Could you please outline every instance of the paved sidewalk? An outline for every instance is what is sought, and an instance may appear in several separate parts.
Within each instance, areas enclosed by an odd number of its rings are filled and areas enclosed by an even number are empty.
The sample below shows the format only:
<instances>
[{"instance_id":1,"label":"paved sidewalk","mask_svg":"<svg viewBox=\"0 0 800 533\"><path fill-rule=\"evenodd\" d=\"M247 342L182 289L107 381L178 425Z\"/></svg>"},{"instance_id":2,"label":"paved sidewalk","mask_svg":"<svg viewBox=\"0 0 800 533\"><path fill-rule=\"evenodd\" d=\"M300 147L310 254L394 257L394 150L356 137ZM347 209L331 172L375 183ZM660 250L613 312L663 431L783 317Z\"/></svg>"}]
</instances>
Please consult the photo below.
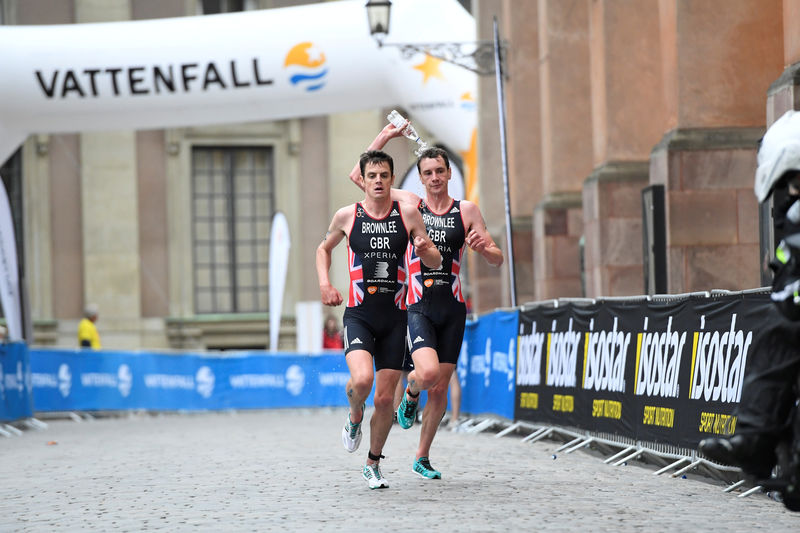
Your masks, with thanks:
<instances>
[{"instance_id":1,"label":"paved sidewalk","mask_svg":"<svg viewBox=\"0 0 800 533\"><path fill-rule=\"evenodd\" d=\"M350 455L342 448L340 436L346 409L324 409L192 414L138 415L81 422L66 420L50 421L46 430L26 430L23 435L0 439L0 531L130 531L151 530L184 531L530 531L603 531L624 532L655 531L800 531L800 513L792 513L761 494L742 499L722 492L722 485L704 478L674 479L635 465L615 467L584 451L550 457L560 442L522 443L520 435L497 438L492 434L438 433L430 460L443 474L443 480L424 480L411 471L420 426L405 431L395 425L389 437L382 468L391 485L389 489L369 491L359 472L367 454L368 428L359 451Z\"/></svg>"}]
</instances>

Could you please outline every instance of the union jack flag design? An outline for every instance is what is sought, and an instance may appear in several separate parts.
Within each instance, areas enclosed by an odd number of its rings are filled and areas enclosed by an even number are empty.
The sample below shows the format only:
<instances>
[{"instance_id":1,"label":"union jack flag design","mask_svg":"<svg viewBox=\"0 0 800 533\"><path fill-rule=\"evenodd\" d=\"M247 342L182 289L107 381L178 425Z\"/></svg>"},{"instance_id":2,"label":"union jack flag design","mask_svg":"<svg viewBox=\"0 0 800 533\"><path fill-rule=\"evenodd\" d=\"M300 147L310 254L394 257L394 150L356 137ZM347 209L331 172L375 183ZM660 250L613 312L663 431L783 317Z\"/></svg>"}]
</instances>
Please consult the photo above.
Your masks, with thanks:
<instances>
[{"instance_id":1,"label":"union jack flag design","mask_svg":"<svg viewBox=\"0 0 800 533\"><path fill-rule=\"evenodd\" d=\"M460 264L463 253L463 248L462 246L452 258L451 275L451 284L453 295L458 302L464 302L462 291L460 276Z\"/></svg>"},{"instance_id":2,"label":"union jack flag design","mask_svg":"<svg viewBox=\"0 0 800 533\"><path fill-rule=\"evenodd\" d=\"M348 302L347 307L353 307L358 306L363 302L364 296L364 278L361 258L348 246L348 262L350 278L350 285Z\"/></svg>"},{"instance_id":3,"label":"union jack flag design","mask_svg":"<svg viewBox=\"0 0 800 533\"><path fill-rule=\"evenodd\" d=\"M394 304L397 308L405 309L405 285L407 274L404 262L404 256L409 238L408 232L403 221L399 203L394 201L389 212L382 218L373 218L360 203L355 205L355 216L348 239L348 266L350 279L348 301L348 307Z\"/></svg>"},{"instance_id":4,"label":"union jack flag design","mask_svg":"<svg viewBox=\"0 0 800 533\"><path fill-rule=\"evenodd\" d=\"M413 244L409 241L405 255L405 261L408 274L408 282L406 303L410 305L420 301L423 295L423 289L422 266L420 259L415 253Z\"/></svg>"},{"instance_id":5,"label":"union jack flag design","mask_svg":"<svg viewBox=\"0 0 800 533\"><path fill-rule=\"evenodd\" d=\"M407 272L403 261L398 261L398 274L397 278L398 280L397 285L398 287L395 293L394 301L396 306L400 309L406 309L406 280Z\"/></svg>"},{"instance_id":6,"label":"union jack flag design","mask_svg":"<svg viewBox=\"0 0 800 533\"><path fill-rule=\"evenodd\" d=\"M460 277L460 264L462 259L465 239L465 230L460 208L460 201L452 200L451 206L441 213L436 213L422 200L418 207L422 215L429 235L442 253L442 268L434 270L428 269L416 254L413 244L409 242L405 254L405 261L408 272L408 282L406 302L410 305L422 301L427 288L428 294L432 291L439 295L446 295L448 280L453 297L460 302L464 302Z\"/></svg>"}]
</instances>

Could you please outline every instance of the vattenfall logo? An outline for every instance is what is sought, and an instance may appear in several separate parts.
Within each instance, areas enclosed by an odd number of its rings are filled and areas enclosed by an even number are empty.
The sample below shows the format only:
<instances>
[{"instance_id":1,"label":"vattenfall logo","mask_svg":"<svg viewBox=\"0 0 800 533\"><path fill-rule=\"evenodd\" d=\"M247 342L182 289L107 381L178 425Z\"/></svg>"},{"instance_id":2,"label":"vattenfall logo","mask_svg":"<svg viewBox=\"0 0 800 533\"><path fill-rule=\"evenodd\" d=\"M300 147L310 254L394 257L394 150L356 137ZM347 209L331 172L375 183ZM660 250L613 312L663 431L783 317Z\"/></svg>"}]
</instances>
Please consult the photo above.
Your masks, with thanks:
<instances>
[{"instance_id":1,"label":"vattenfall logo","mask_svg":"<svg viewBox=\"0 0 800 533\"><path fill-rule=\"evenodd\" d=\"M323 88L326 83L326 77L328 73L325 54L320 50L311 42L302 42L291 48L287 54L284 63L284 67L289 75L289 80L292 85L300 87L309 92L317 91Z\"/></svg>"},{"instance_id":2,"label":"vattenfall logo","mask_svg":"<svg viewBox=\"0 0 800 533\"><path fill-rule=\"evenodd\" d=\"M273 80L269 75L269 69L257 56L249 59L231 59L227 61L190 62L173 64L141 65L136 66L117 64L96 65L80 69L67 68L48 70L35 70L33 74L38 86L47 99L75 99L180 94L211 91L230 90L273 85Z\"/></svg>"}]
</instances>

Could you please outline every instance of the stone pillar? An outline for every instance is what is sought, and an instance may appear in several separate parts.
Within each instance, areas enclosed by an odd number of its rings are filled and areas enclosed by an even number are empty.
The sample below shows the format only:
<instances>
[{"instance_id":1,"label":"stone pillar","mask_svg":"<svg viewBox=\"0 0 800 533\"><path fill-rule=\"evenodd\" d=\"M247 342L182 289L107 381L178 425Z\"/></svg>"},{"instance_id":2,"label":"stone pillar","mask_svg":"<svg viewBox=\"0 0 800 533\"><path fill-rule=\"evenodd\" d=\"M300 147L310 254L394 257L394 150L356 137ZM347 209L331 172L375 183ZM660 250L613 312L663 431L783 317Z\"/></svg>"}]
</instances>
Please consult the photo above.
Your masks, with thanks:
<instances>
[{"instance_id":1,"label":"stone pillar","mask_svg":"<svg viewBox=\"0 0 800 533\"><path fill-rule=\"evenodd\" d=\"M24 190L23 198L36 198L39 205L26 205L23 212L24 220L23 226L25 249L18 251L18 259L24 252L25 262L25 279L32 320L51 319L53 314L52 221L52 212L49 206L51 197L50 160L48 156L50 141L50 135L33 135L23 146L22 158L25 175L22 185ZM15 228L18 233L21 228Z\"/></svg>"},{"instance_id":2,"label":"stone pillar","mask_svg":"<svg viewBox=\"0 0 800 533\"><path fill-rule=\"evenodd\" d=\"M757 203L752 191L757 142L763 132L764 90L782 69L781 0L737 0L721 2L692 2L661 0L661 38L664 63L664 96L669 130L650 157L650 182L665 185L666 206L668 293L678 293L719 289L739 290L760 286Z\"/></svg>"},{"instance_id":3,"label":"stone pillar","mask_svg":"<svg viewBox=\"0 0 800 533\"><path fill-rule=\"evenodd\" d=\"M583 188L583 206L585 297L638 295L644 292L642 248L642 209L641 190L648 185L648 162L607 162L596 168L586 181Z\"/></svg>"},{"instance_id":4,"label":"stone pillar","mask_svg":"<svg viewBox=\"0 0 800 533\"><path fill-rule=\"evenodd\" d=\"M551 195L534 209L533 227L535 286L536 301L565 297L581 297L579 241L583 231L583 218L581 192L566 192Z\"/></svg>"},{"instance_id":5,"label":"stone pillar","mask_svg":"<svg viewBox=\"0 0 800 533\"><path fill-rule=\"evenodd\" d=\"M100 314L99 327L104 348L138 346L141 308L136 140L134 131L105 131L80 134L82 228L84 275L84 303L91 301L99 304ZM130 7L127 1L101 2L94 0L76 0L76 22L81 23L130 19Z\"/></svg>"},{"instance_id":6,"label":"stone pillar","mask_svg":"<svg viewBox=\"0 0 800 533\"><path fill-rule=\"evenodd\" d=\"M788 65L780 76L771 84L767 93L766 122L767 128L788 110L800 110L800 36L796 30L800 21L800 4L790 0L784 0L783 5L783 44L784 64ZM761 274L761 285L765 286L771 284L772 274L766 265L774 258L775 249L782 236L774 226L772 211L774 200L772 196L759 209L759 239Z\"/></svg>"},{"instance_id":7,"label":"stone pillar","mask_svg":"<svg viewBox=\"0 0 800 533\"><path fill-rule=\"evenodd\" d=\"M537 205L534 212L533 251L534 259L535 299L582 296L579 257L579 241L583 231L583 218L580 192L583 181L592 169L591 109L589 71L589 8L586 2L563 2L555 0L538 0L539 61L542 179L543 198Z\"/></svg>"},{"instance_id":8,"label":"stone pillar","mask_svg":"<svg viewBox=\"0 0 800 533\"><path fill-rule=\"evenodd\" d=\"M313 117L299 120L302 143L298 141L297 146L299 162L299 178L302 184L301 189L307 192L303 195L302 217L298 217L301 227L297 242L307 243L305 249L299 251L302 273L299 300L304 301L320 299L316 270L316 247L323 239L332 215L329 211L328 203L329 191L331 187L349 187L357 189L345 175L328 176L329 161L326 149L329 143L327 117ZM357 161L357 153L352 160Z\"/></svg>"},{"instance_id":9,"label":"stone pillar","mask_svg":"<svg viewBox=\"0 0 800 533\"><path fill-rule=\"evenodd\" d=\"M510 0L503 0L503 23L500 27L501 38L509 43L505 59L507 76L505 80L506 116L510 203L514 252L517 301L520 304L534 299L533 210L543 197L540 175L542 163L540 130L541 122L539 67L538 6L537 2L514 2Z\"/></svg>"},{"instance_id":10,"label":"stone pillar","mask_svg":"<svg viewBox=\"0 0 800 533\"><path fill-rule=\"evenodd\" d=\"M658 104L662 90L659 41L652 36L658 34L658 0L626 2L599 0L591 3L591 75L593 158L595 169L583 186L585 295L589 297L635 295L643 292L641 189L648 185L648 160L650 150L658 141L664 128L663 107ZM643 99L641 95L653 95Z\"/></svg>"},{"instance_id":11,"label":"stone pillar","mask_svg":"<svg viewBox=\"0 0 800 533\"><path fill-rule=\"evenodd\" d=\"M496 77L492 76L478 76L478 112L477 153L478 203L489 232L508 260L509 255L506 235L505 204L503 182ZM465 297L470 298L473 312L486 312L498 307L511 305L510 277L507 263L498 269L487 265L479 255L468 249L465 253L468 281L465 285ZM493 41L493 19L496 15L502 28L505 17L502 0L477 0L473 5L473 13L477 27L477 39L487 41Z\"/></svg>"},{"instance_id":12,"label":"stone pillar","mask_svg":"<svg viewBox=\"0 0 800 533\"><path fill-rule=\"evenodd\" d=\"M82 295L82 280L79 177L79 161L76 135L47 135L46 133L30 137L24 146L23 157L24 181L24 198L36 201L26 201L24 210L27 275L27 286L32 319L36 322L57 318L75 318L79 312ZM6 2L7 15L14 14L6 23L25 24L67 24L73 22L73 7L71 2L49 2L45 0L27 0L23 2ZM37 327L35 337L37 344L43 340ZM76 342L70 337L73 347Z\"/></svg>"}]
</instances>

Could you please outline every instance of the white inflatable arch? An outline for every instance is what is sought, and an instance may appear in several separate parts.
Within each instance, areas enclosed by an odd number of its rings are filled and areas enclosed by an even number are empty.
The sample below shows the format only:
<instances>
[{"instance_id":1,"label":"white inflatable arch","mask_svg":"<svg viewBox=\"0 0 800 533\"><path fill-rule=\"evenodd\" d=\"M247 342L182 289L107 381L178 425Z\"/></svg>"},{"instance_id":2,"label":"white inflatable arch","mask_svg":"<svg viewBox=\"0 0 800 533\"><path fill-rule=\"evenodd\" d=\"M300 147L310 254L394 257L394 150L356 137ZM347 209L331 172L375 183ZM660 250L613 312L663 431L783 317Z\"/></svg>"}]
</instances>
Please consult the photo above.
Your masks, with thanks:
<instances>
[{"instance_id":1,"label":"white inflatable arch","mask_svg":"<svg viewBox=\"0 0 800 533\"><path fill-rule=\"evenodd\" d=\"M413 119L464 160L465 198L477 200L476 171L477 78L475 73L422 54L404 60L396 47L378 47L369 35L364 0L344 0L296 7L217 15L106 23L34 26L0 26L0 127L0 162L5 161L30 134L129 129L155 129L253 121L285 119L402 105ZM475 21L456 0L404 0L393 3L390 41L408 43L475 41ZM0 297L12 341L22 338L16 259L8 202L3 190L0 196L0 258L6 275L0 276Z\"/></svg>"},{"instance_id":2,"label":"white inflatable arch","mask_svg":"<svg viewBox=\"0 0 800 533\"><path fill-rule=\"evenodd\" d=\"M261 120L276 120L398 105L410 111L411 118L464 158L468 185L473 174L477 79L475 73L422 54L404 60L396 47L379 48L369 35L364 0L344 0L294 7L216 15L105 23L37 26L0 26L0 73L0 162L6 159L29 134L121 129L152 129ZM404 0L393 4L390 40L397 42L475 41L475 21L456 0Z\"/></svg>"}]
</instances>

